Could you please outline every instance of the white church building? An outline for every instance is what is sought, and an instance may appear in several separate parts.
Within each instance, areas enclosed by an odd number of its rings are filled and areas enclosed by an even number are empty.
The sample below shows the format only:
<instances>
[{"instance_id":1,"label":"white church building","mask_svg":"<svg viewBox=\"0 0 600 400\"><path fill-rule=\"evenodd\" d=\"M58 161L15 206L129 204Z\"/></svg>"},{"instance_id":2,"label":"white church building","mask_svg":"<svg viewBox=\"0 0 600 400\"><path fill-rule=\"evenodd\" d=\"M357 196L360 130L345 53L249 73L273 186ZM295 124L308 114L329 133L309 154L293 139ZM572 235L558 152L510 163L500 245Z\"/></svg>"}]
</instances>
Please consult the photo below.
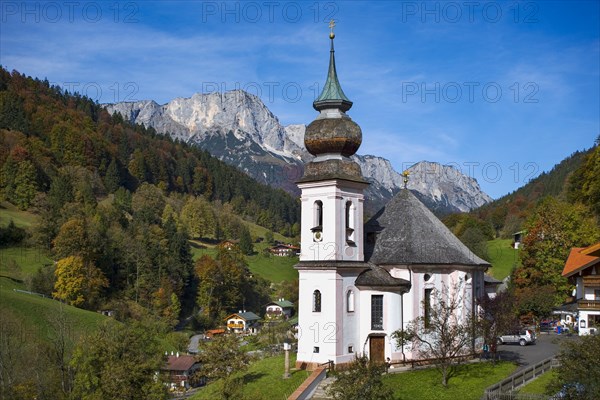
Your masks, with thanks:
<instances>
[{"instance_id":1,"label":"white church building","mask_svg":"<svg viewBox=\"0 0 600 400\"><path fill-rule=\"evenodd\" d=\"M367 354L372 360L382 362L388 358L393 361L414 359L418 356L407 346L397 346L391 334L426 312L434 290L446 288L459 293L462 300L461 317L465 318L476 311L476 298L484 295L484 273L490 265L475 255L465 246L407 189L403 189L383 208L367 222L363 222L364 189L370 184L363 178L360 167L349 158L358 150L362 140L361 128L345 113L353 106L342 90L336 74L332 31L328 77L322 92L313 105L320 115L306 128L305 144L308 151L316 157L305 165L304 176L297 182L301 192L301 256L296 268L299 272L298 348L296 367L310 369L330 361L338 365L351 362L357 354Z\"/></svg>"}]
</instances>

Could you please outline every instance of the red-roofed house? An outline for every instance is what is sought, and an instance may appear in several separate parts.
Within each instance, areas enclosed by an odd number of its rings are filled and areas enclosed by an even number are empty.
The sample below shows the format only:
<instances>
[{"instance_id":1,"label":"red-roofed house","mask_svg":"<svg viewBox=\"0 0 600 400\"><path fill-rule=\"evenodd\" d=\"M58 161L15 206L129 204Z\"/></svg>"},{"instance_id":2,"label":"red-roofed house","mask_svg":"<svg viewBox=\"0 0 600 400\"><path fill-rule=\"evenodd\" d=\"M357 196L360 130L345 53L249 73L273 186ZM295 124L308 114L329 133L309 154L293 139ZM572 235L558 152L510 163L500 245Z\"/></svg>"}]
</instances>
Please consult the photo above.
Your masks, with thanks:
<instances>
[{"instance_id":1,"label":"red-roofed house","mask_svg":"<svg viewBox=\"0 0 600 400\"><path fill-rule=\"evenodd\" d=\"M193 355L182 355L178 354L168 356L167 360L162 369L162 371L165 376L165 383L169 385L172 389L179 388L183 388L187 389L193 386L198 386L204 383L200 381L194 381L193 374L200 368L200 364Z\"/></svg>"},{"instance_id":2,"label":"red-roofed house","mask_svg":"<svg viewBox=\"0 0 600 400\"><path fill-rule=\"evenodd\" d=\"M600 330L600 242L585 248L572 248L564 268L562 275L567 278L576 285L576 293L577 307L579 315L579 334L584 335L596 333Z\"/></svg>"}]
</instances>

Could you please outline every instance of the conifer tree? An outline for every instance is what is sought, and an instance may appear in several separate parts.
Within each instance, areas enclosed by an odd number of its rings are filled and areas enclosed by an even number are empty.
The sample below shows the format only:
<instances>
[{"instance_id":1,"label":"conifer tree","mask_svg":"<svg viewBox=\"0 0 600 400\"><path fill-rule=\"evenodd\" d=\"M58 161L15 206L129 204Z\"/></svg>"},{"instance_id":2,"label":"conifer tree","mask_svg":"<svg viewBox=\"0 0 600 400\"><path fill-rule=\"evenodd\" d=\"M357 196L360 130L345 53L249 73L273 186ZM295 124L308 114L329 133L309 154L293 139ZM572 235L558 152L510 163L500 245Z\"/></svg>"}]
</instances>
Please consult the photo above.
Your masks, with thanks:
<instances>
[{"instance_id":1,"label":"conifer tree","mask_svg":"<svg viewBox=\"0 0 600 400\"><path fill-rule=\"evenodd\" d=\"M249 255L253 254L254 250L252 240L249 229L247 227L243 227L240 233L239 245L241 250L243 254L248 255Z\"/></svg>"}]
</instances>

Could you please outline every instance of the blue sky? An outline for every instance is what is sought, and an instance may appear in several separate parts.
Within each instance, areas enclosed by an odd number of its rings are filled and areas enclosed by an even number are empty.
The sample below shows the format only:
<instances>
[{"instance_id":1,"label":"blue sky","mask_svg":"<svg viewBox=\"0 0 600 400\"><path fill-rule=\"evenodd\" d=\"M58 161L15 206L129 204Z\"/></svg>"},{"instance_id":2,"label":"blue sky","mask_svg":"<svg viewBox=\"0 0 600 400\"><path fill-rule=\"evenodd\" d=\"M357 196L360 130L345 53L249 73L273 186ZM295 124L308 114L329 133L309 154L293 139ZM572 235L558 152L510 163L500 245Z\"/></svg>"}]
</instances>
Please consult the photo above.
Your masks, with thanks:
<instances>
[{"instance_id":1,"label":"blue sky","mask_svg":"<svg viewBox=\"0 0 600 400\"><path fill-rule=\"evenodd\" d=\"M272 1L226 2L217 1L37 2L3 1L0 5L0 63L5 67L82 92L101 102L152 99L162 104L176 97L188 97L195 93L242 88L260 97L283 124L310 123L316 115L311 105L326 77L329 50L327 21L335 19L337 69L342 87L355 106L348 113L363 129L363 143L358 153L386 157L399 172L416 161L426 160L455 165L478 180L484 191L496 198L514 190L573 152L591 147L600 130L600 1L476 1L373 1Z\"/></svg>"}]
</instances>

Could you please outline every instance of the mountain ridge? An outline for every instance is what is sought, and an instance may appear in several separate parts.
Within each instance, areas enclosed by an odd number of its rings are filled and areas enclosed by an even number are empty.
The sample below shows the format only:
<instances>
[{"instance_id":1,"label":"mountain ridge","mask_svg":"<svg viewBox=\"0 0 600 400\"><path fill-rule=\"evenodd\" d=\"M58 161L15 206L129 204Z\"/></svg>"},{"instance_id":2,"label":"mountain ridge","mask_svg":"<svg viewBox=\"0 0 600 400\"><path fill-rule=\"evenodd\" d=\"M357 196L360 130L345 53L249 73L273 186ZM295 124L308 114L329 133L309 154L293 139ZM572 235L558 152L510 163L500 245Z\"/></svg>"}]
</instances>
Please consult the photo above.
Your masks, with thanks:
<instances>
[{"instance_id":1,"label":"mountain ridge","mask_svg":"<svg viewBox=\"0 0 600 400\"><path fill-rule=\"evenodd\" d=\"M152 100L106 104L102 105L112 114L118 113L131 122L154 128L157 132L201 147L220 159L240 169L260 182L269 184L295 194L299 194L295 181L302 176L303 164L313 157L304 148L304 133L306 126L302 124L282 125L277 118L258 97L241 90L235 90L221 93L195 94L188 98L179 97L161 105ZM470 211L493 200L482 191L475 179L464 175L452 167L423 160L407 169L412 175L407 187L419 194L433 211L439 214ZM389 160L374 155L356 155L352 158L359 164L365 177L371 184L366 193L368 211L373 212L382 206L404 186L401 175L393 168Z\"/></svg>"}]
</instances>

